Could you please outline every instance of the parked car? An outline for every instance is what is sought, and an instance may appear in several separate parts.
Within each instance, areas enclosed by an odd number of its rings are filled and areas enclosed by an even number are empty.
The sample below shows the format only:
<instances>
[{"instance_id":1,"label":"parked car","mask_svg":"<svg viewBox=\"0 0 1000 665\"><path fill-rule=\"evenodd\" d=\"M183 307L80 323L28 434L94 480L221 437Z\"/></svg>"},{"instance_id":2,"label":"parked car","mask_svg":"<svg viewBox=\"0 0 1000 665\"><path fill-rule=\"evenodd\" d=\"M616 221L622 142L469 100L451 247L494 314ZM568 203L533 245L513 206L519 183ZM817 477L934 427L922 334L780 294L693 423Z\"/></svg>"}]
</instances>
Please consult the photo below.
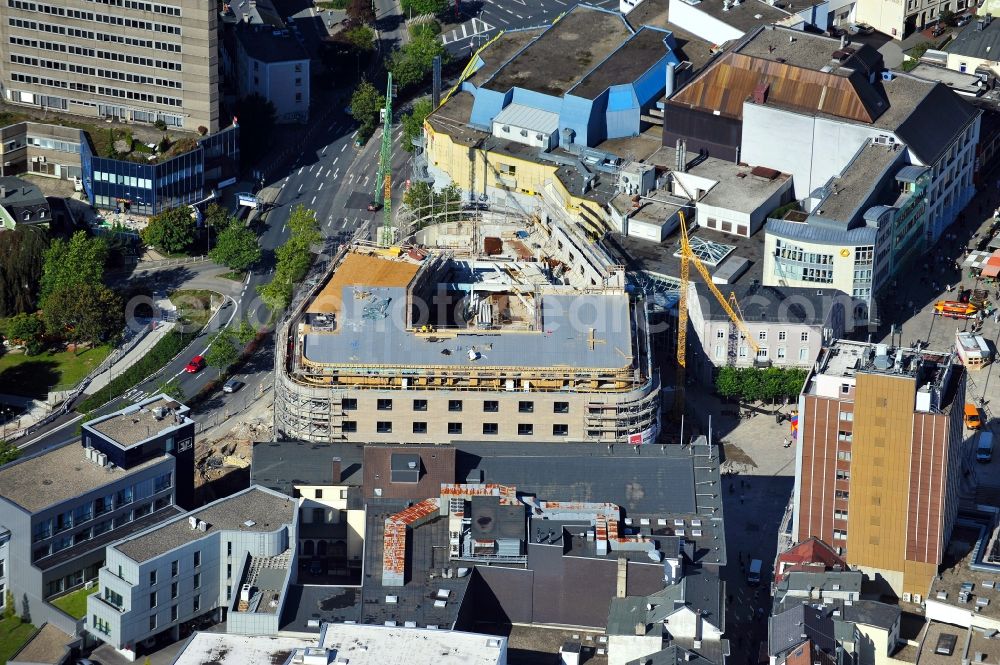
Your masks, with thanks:
<instances>
[{"instance_id":1,"label":"parked car","mask_svg":"<svg viewBox=\"0 0 1000 665\"><path fill-rule=\"evenodd\" d=\"M195 355L191 360L185 367L185 371L189 373L196 373L205 367L205 361L204 357L200 355Z\"/></svg>"},{"instance_id":2,"label":"parked car","mask_svg":"<svg viewBox=\"0 0 1000 665\"><path fill-rule=\"evenodd\" d=\"M968 24L971 20L971 15L964 15L957 18L955 22L955 27L962 27Z\"/></svg>"},{"instance_id":3,"label":"parked car","mask_svg":"<svg viewBox=\"0 0 1000 665\"><path fill-rule=\"evenodd\" d=\"M849 30L850 34L857 35L868 35L873 34L875 30L873 26L865 23L855 23L850 26L848 30Z\"/></svg>"},{"instance_id":4,"label":"parked car","mask_svg":"<svg viewBox=\"0 0 1000 665\"><path fill-rule=\"evenodd\" d=\"M238 391L238 390L246 384L236 379L230 379L223 385L223 392L228 393L234 393Z\"/></svg>"}]
</instances>

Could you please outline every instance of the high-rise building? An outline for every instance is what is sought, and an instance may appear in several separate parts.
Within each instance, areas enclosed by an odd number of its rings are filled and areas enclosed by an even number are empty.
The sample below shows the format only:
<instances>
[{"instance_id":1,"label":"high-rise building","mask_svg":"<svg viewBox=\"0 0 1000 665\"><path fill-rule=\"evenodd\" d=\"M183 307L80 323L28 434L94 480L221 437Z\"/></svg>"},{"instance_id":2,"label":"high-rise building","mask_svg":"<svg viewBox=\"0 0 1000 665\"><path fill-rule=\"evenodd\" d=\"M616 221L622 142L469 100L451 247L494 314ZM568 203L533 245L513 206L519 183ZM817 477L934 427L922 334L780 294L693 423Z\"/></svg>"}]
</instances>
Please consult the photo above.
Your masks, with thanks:
<instances>
[{"instance_id":1,"label":"high-rise building","mask_svg":"<svg viewBox=\"0 0 1000 665\"><path fill-rule=\"evenodd\" d=\"M5 5L5 19L0 26L0 84L5 102L82 115L146 123L162 120L169 127L194 130L201 126L213 133L219 129L217 5L196 0L169 0L163 3L134 0L66 0L56 3L10 0Z\"/></svg>"},{"instance_id":2,"label":"high-rise building","mask_svg":"<svg viewBox=\"0 0 1000 665\"><path fill-rule=\"evenodd\" d=\"M800 397L794 502L793 536L798 542L814 536L830 542L848 562L874 577L881 577L898 593L925 593L941 562L957 515L963 449L963 408L967 377L954 355L838 340L825 349L815 372L808 379Z\"/></svg>"}]
</instances>

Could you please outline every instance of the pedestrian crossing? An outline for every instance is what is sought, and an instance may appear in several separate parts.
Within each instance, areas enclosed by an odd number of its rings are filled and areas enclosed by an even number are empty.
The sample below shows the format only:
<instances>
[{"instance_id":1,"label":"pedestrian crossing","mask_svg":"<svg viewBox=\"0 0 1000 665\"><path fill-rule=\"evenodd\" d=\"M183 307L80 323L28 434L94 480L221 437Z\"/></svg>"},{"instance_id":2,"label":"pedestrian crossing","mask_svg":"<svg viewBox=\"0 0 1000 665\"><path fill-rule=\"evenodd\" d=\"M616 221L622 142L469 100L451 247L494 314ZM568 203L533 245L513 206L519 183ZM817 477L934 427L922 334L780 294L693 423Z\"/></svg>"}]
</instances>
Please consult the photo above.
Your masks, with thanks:
<instances>
[{"instance_id":1,"label":"pedestrian crossing","mask_svg":"<svg viewBox=\"0 0 1000 665\"><path fill-rule=\"evenodd\" d=\"M151 393L148 391L141 390L137 388L133 388L123 394L122 398L133 403L137 403L148 397Z\"/></svg>"},{"instance_id":2,"label":"pedestrian crossing","mask_svg":"<svg viewBox=\"0 0 1000 665\"><path fill-rule=\"evenodd\" d=\"M482 34L489 32L496 27L478 18L474 18L447 33L441 35L442 44L446 45L450 43L457 42Z\"/></svg>"}]
</instances>

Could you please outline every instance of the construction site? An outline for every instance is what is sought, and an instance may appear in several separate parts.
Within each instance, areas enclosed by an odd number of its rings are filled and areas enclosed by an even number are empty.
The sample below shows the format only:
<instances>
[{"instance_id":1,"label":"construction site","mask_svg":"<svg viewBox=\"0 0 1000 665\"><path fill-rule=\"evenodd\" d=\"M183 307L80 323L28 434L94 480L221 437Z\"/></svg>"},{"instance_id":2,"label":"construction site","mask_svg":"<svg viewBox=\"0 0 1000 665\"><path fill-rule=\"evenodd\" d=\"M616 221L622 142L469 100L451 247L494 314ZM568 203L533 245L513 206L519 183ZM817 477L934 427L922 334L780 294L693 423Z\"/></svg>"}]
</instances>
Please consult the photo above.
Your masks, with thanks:
<instances>
[{"instance_id":1,"label":"construction site","mask_svg":"<svg viewBox=\"0 0 1000 665\"><path fill-rule=\"evenodd\" d=\"M381 248L361 243L345 246L331 264L332 270L306 297L280 330L275 392L275 426L281 436L320 442L450 442L481 439L650 443L659 435L660 387L651 357L646 306L627 292L625 269L588 241L577 227L544 218L477 211L460 220L427 225L411 236L412 244Z\"/></svg>"}]
</instances>

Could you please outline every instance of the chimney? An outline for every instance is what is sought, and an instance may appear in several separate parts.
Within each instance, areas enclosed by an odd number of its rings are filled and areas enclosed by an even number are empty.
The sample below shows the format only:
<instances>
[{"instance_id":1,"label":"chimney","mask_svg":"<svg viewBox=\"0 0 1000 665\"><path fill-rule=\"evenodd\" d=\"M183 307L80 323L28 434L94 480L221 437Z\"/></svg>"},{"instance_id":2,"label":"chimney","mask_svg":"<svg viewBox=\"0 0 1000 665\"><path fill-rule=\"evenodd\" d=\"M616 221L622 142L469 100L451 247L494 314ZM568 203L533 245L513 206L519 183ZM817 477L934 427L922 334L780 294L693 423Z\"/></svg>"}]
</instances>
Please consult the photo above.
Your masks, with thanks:
<instances>
[{"instance_id":1,"label":"chimney","mask_svg":"<svg viewBox=\"0 0 1000 665\"><path fill-rule=\"evenodd\" d=\"M646 624L642 623L636 623L634 628L635 630L635 635L640 637L646 635Z\"/></svg>"},{"instance_id":2,"label":"chimney","mask_svg":"<svg viewBox=\"0 0 1000 665\"><path fill-rule=\"evenodd\" d=\"M616 597L621 598L625 598L627 594L627 575L628 559L625 557L619 557L618 561L617 576L617 586Z\"/></svg>"},{"instance_id":3,"label":"chimney","mask_svg":"<svg viewBox=\"0 0 1000 665\"><path fill-rule=\"evenodd\" d=\"M7 190L5 186L0 185L0 198L6 198L7 194Z\"/></svg>"},{"instance_id":4,"label":"chimney","mask_svg":"<svg viewBox=\"0 0 1000 665\"><path fill-rule=\"evenodd\" d=\"M846 34L841 34L840 39L840 49L844 49L847 45L847 41Z\"/></svg>"},{"instance_id":5,"label":"chimney","mask_svg":"<svg viewBox=\"0 0 1000 665\"><path fill-rule=\"evenodd\" d=\"M332 457L332 468L331 479L333 484L337 484L341 481L342 477L342 458L338 457Z\"/></svg>"},{"instance_id":6,"label":"chimney","mask_svg":"<svg viewBox=\"0 0 1000 665\"><path fill-rule=\"evenodd\" d=\"M673 95L675 88L676 66L674 63L668 63L666 69L665 92L665 97L669 99Z\"/></svg>"}]
</instances>

